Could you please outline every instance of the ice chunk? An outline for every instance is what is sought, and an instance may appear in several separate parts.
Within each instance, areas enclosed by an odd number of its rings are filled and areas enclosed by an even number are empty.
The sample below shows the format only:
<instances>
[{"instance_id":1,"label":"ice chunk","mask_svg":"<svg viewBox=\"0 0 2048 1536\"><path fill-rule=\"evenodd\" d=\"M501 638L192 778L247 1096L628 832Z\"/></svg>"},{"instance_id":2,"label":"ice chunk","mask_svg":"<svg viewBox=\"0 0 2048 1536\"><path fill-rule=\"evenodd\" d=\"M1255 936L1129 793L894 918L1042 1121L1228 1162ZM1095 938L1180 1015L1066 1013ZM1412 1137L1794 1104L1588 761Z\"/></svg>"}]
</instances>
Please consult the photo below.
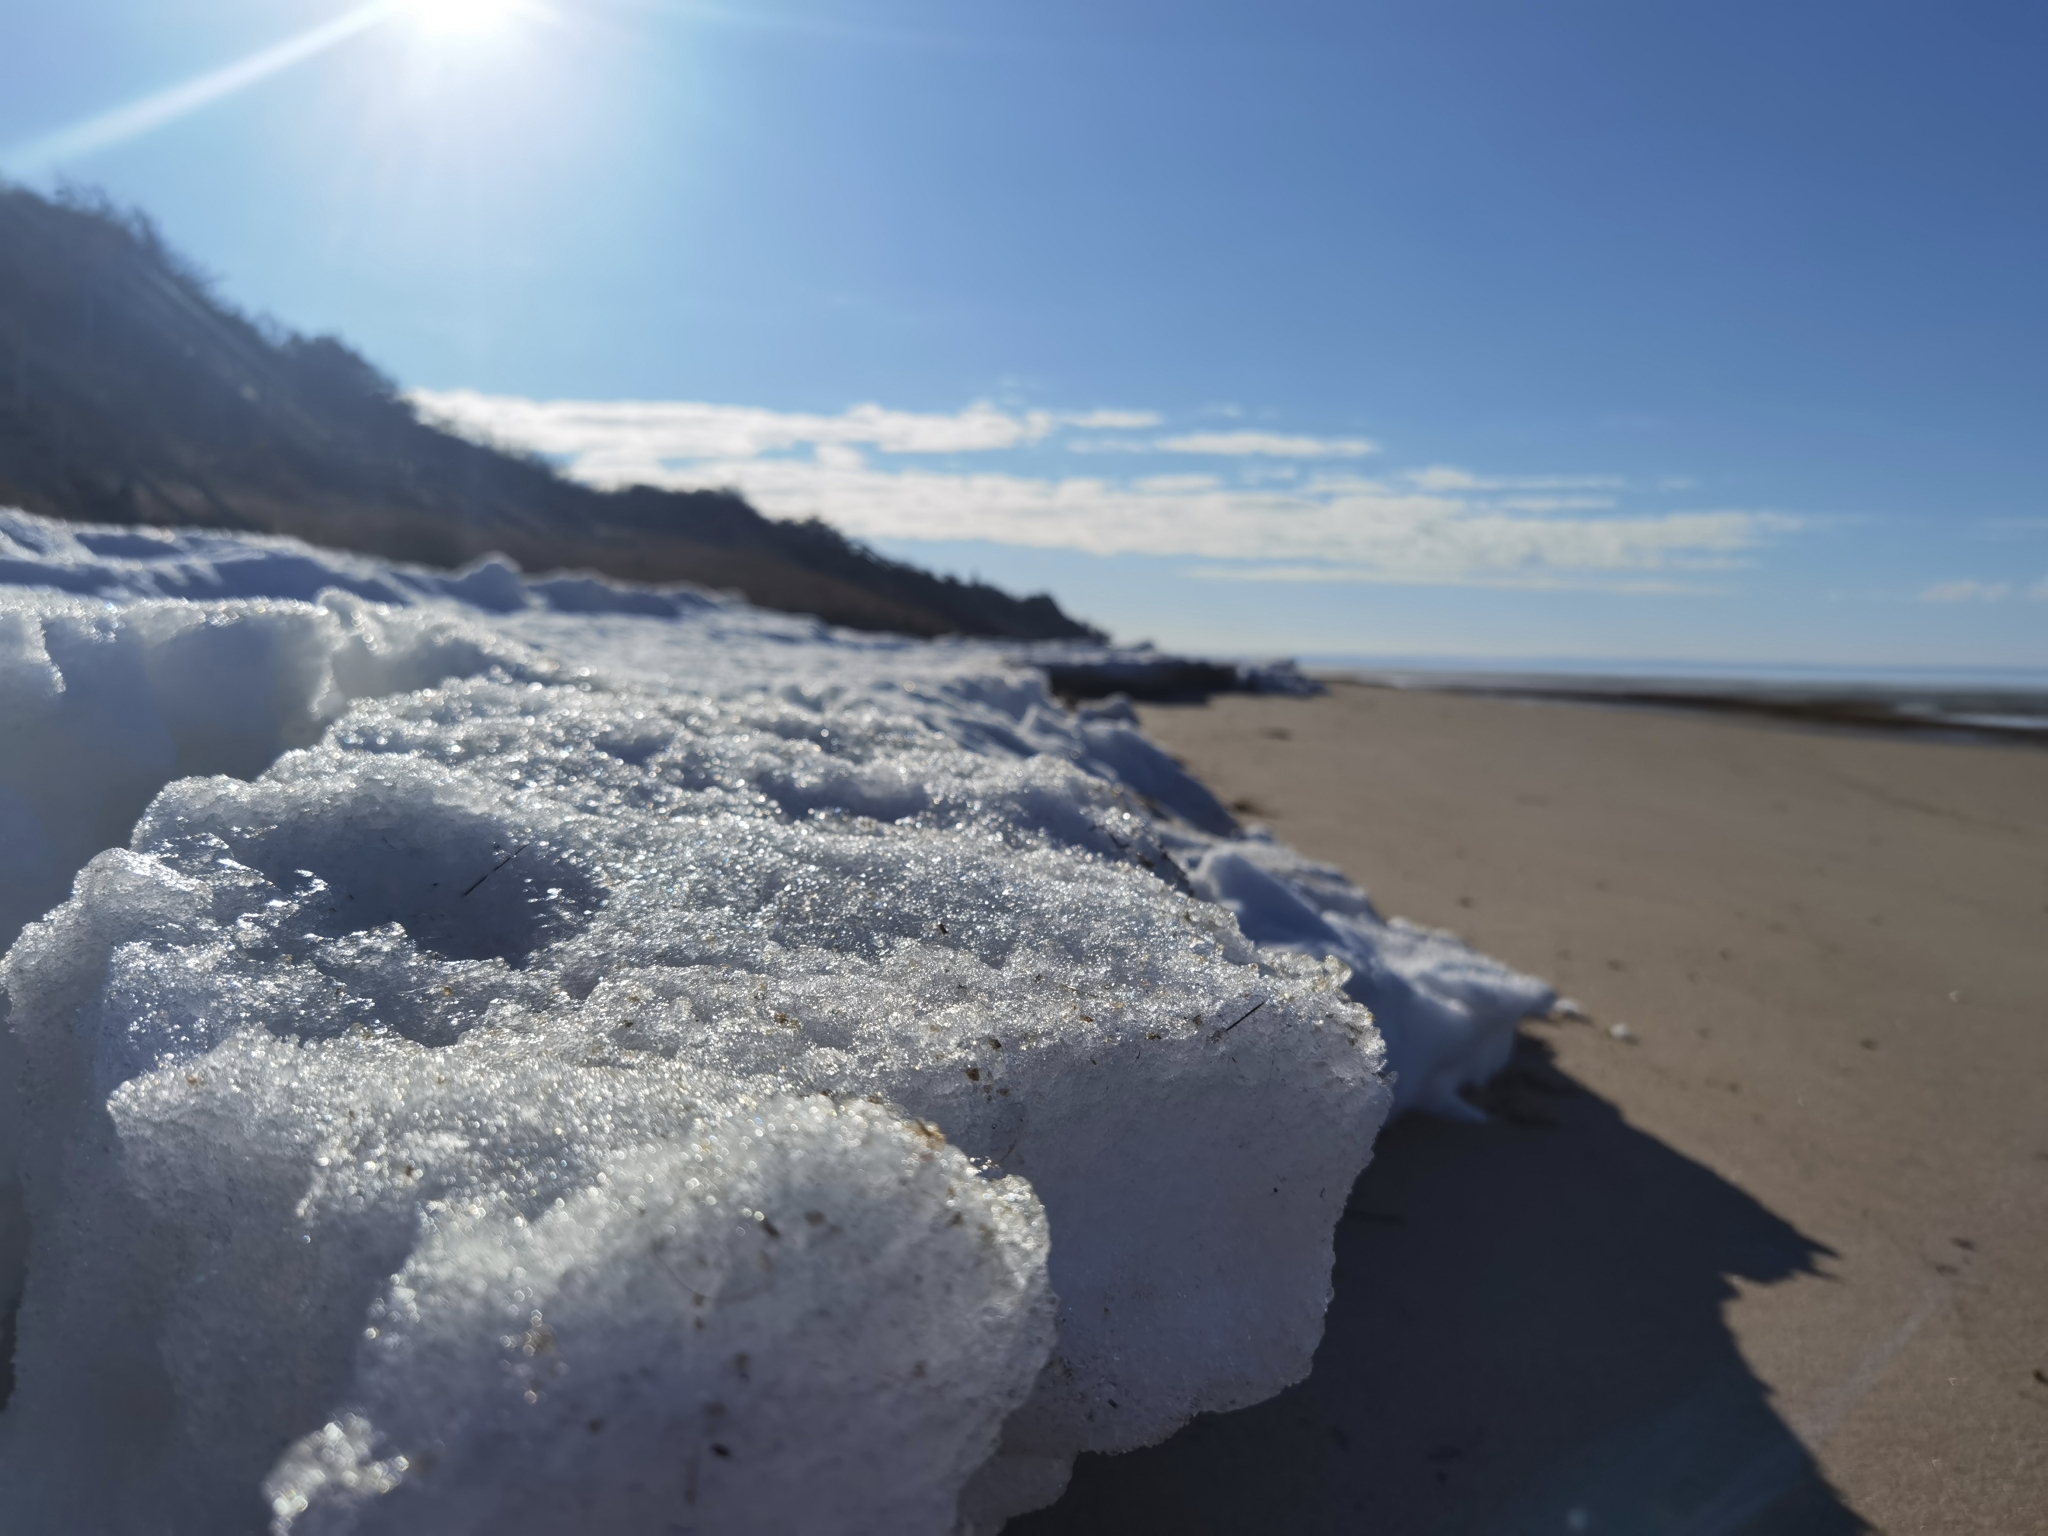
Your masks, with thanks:
<instances>
[{"instance_id":1,"label":"ice chunk","mask_svg":"<svg viewBox=\"0 0 2048 1536\"><path fill-rule=\"evenodd\" d=\"M787 1104L894 1106L882 1123L932 1125L993 1178L956 1162L949 1199L1043 1199L1055 1240L1003 1270L1059 1297L1055 1341L961 1349L1010 1373L958 1387L995 1407L980 1440L952 1442L969 1418L915 1386L893 1433L927 1505L951 1507L1006 1416L1003 1464L1038 1466L1051 1486L1072 1454L1157 1440L1195 1412L1252 1402L1307 1372L1326 1297L1331 1229L1387 1103L1378 1039L1328 968L1254 950L1223 910L1173 889L1129 856L1143 825L1100 780L1046 758L989 761L871 708L813 717L803 734L776 704L678 706L657 695L473 681L358 708L318 747L288 754L255 782L189 778L166 789L136 830L136 849L96 859L71 903L24 935L4 973L29 1058L30 1102L68 1111L34 1125L26 1173L38 1246L20 1331L24 1414L7 1414L0 1470L63 1520L127 1529L121 1445L90 1405L113 1397L160 1404L148 1425L117 1425L164 1448L144 1479L228 1530L258 1481L338 1530L496 1510L508 1462L540 1468L561 1416L494 1417L473 1403L513 1346L484 1265L506 1294L555 1295L583 1338L659 1280L612 1274L623 1235L591 1224L689 1100L737 1083ZM384 1301L397 1294L436 1363L411 1376L354 1343ZM594 1369L564 1414L640 1423L637 1377ZM946 1335L975 1338L995 1303L908 1257L926 1308L964 1306ZM845 1278L875 1359L916 1383L937 1346L884 1329ZM666 1343L641 1334L667 1393L718 1375L693 1336ZM457 1242L430 1207L455 1198L393 1177L449 1161L479 1226ZM870 1464L820 1395L815 1418L760 1434ZM759 1152L862 1182L775 1120ZM789 1341L761 1322L775 1369L794 1382L838 1347ZM912 768L931 776L921 809L884 823L868 810L897 810ZM848 1524L951 1525L878 1502ZM40 1483L61 1442L93 1470ZM428 1432L436 1481L398 1476ZM247 1294L263 1274L284 1275L271 1317ZM765 1211L767 1196L721 1182L717 1199ZM1015 1297L995 1308L1025 1336L1031 1308ZM679 1473L645 1497L674 1516ZM815 1491L843 1485L791 1463ZM873 1487L905 1487L901 1464Z\"/></svg>"},{"instance_id":2,"label":"ice chunk","mask_svg":"<svg viewBox=\"0 0 2048 1536\"><path fill-rule=\"evenodd\" d=\"M38 1260L22 1321L20 1406L0 1419L0 1460L15 1530L174 1530L279 1532L564 1531L951 1529L955 1499L1042 1363L1051 1327L1042 1212L1022 1180L986 1181L935 1133L867 1103L755 1090L664 1060L594 1066L575 1059L573 1042L529 1025L474 1030L442 1049L366 1030L311 1040L251 1028L132 1077L66 1139L61 1212L37 1205Z\"/></svg>"},{"instance_id":3,"label":"ice chunk","mask_svg":"<svg viewBox=\"0 0 2048 1536\"><path fill-rule=\"evenodd\" d=\"M446 613L378 607L337 591L320 603L267 600L231 603L152 601L118 604L38 593L11 593L0 610L0 853L0 946L10 943L22 924L63 900L75 873L95 851L121 844L156 790L175 777L216 772L252 777L288 748L309 745L351 699L409 690L446 678L497 669L509 678L547 671L526 649Z\"/></svg>"},{"instance_id":4,"label":"ice chunk","mask_svg":"<svg viewBox=\"0 0 2048 1536\"><path fill-rule=\"evenodd\" d=\"M1479 954L1453 934L1381 916L1365 894L1332 867L1311 862L1262 834L1210 846L1189 862L1190 883L1197 893L1231 910L1245 934L1267 947L1341 961L1351 970L1346 991L1369 1007L1386 1041L1396 1112L1418 1107L1457 1118L1480 1118L1459 1090L1483 1082L1508 1062L1519 1021L1546 1013L1557 998L1552 987Z\"/></svg>"},{"instance_id":5,"label":"ice chunk","mask_svg":"<svg viewBox=\"0 0 2048 1536\"><path fill-rule=\"evenodd\" d=\"M849 635L691 590L635 591L580 577L529 583L500 561L449 577L231 535L76 529L0 513L0 686L23 729L0 769L0 834L22 851L21 918L73 896L23 933L0 969L26 1125L0 1113L0 1182L18 1157L33 1243L14 1402L0 1418L0 1488L31 1529L285 1531L990 1529L1058 1493L1074 1453L1150 1443L1195 1414L1254 1402L1305 1374L1320 1332L1336 1216L1394 1099L1451 1110L1548 991L1441 936L1382 919L1343 877L1252 833L1136 730L1127 706L1069 713L1005 647ZM0 1306L23 1262L0 1198Z\"/></svg>"}]
</instances>

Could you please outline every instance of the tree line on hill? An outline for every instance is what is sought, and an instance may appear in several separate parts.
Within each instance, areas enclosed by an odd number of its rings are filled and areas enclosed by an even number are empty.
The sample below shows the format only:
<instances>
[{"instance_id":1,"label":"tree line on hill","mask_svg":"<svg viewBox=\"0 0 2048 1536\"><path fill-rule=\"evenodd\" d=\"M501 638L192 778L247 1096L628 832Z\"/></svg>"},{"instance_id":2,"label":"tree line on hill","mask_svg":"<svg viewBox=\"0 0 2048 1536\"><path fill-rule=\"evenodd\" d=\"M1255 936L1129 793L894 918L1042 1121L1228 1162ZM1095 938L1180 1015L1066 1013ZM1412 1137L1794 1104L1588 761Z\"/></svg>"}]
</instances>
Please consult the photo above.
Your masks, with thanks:
<instances>
[{"instance_id":1,"label":"tree line on hill","mask_svg":"<svg viewBox=\"0 0 2048 1536\"><path fill-rule=\"evenodd\" d=\"M563 478L541 459L470 441L421 420L390 380L334 336L306 337L238 313L168 247L147 219L94 197L0 186L0 504L77 521L220 528L291 535L317 545L429 565L458 566L489 552L504 553L529 572L579 568L642 583L690 582L739 591L756 604L853 627L925 635L952 633L1027 639L1102 639L1044 595L1022 598L883 558L819 521L771 521L731 490L594 489Z\"/></svg>"}]
</instances>

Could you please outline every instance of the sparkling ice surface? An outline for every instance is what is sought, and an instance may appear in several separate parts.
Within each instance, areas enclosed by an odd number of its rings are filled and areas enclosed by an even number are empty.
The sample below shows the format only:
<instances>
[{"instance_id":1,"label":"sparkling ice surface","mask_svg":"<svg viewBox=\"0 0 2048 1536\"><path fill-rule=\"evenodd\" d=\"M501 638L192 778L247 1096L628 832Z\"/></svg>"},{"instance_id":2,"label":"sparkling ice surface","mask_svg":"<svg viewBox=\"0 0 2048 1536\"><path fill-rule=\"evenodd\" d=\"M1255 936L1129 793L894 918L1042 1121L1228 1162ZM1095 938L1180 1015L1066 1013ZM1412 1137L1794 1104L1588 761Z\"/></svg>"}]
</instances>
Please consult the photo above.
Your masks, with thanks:
<instances>
[{"instance_id":1,"label":"sparkling ice surface","mask_svg":"<svg viewBox=\"0 0 2048 1536\"><path fill-rule=\"evenodd\" d=\"M9 1093L0 1106L0 1306L20 1296L15 1392L0 1420L0 1495L21 1532L985 1532L1058 1494L1074 1454L1151 1444L1199 1412L1251 1404L1307 1374L1327 1301L1333 1224L1387 1114L1409 1106L1471 1114L1457 1091L1501 1064L1517 1021L1552 994L1445 935L1382 919L1355 885L1252 831L1139 733L1127 705L1067 711L1012 649L852 635L691 590L629 590L585 577L530 582L499 562L450 577L267 539L81 528L0 512L0 944Z\"/></svg>"}]
</instances>

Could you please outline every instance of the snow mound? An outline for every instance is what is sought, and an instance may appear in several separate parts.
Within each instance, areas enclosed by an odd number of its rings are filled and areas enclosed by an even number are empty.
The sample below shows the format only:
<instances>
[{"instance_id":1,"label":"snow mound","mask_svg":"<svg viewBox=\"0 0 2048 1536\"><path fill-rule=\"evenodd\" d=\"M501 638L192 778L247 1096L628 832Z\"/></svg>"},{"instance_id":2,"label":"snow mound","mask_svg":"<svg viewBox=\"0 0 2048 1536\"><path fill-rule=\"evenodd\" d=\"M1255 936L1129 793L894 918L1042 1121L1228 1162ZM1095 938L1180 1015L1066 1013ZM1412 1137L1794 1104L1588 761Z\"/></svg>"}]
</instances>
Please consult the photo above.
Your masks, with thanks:
<instances>
[{"instance_id":1,"label":"snow mound","mask_svg":"<svg viewBox=\"0 0 2048 1536\"><path fill-rule=\"evenodd\" d=\"M0 1305L25 1273L13 1400L0 1418L0 1488L23 1531L984 1531L1057 1495L1074 1453L1153 1443L1196 1413L1253 1403L1306 1374L1322 1326L1334 1224L1383 1118L1398 1105L1453 1108L1550 993L1441 935L1382 920L1355 886L1254 834L1137 731L1127 705L1069 713L1002 648L847 635L687 589L639 592L580 577L529 583L498 561L448 577L265 540L76 528L0 513L0 848L10 868L0 978L17 1099L0 1112L0 1188L25 1198L26 1226L0 1202Z\"/></svg>"},{"instance_id":2,"label":"snow mound","mask_svg":"<svg viewBox=\"0 0 2048 1536\"><path fill-rule=\"evenodd\" d=\"M1369 1007L1385 1041L1389 1066L1395 1075L1395 1109L1422 1108L1456 1118L1484 1118L1459 1093L1465 1086L1482 1082L1507 1063L1520 1020L1549 1012L1557 997L1553 988L1472 950L1453 934L1381 916L1367 896L1333 867L1311 861L1256 831L1234 842L1208 844L1189 864L1191 889L1234 913L1244 934L1266 948L1340 960L1351 970L1346 991Z\"/></svg>"},{"instance_id":3,"label":"snow mound","mask_svg":"<svg viewBox=\"0 0 2048 1536\"><path fill-rule=\"evenodd\" d=\"M0 796L0 845L10 877L0 889L0 945L65 897L74 874L96 851L120 844L157 790L172 779L215 772L251 778L289 748L310 745L354 698L395 693L495 668L509 676L526 674L518 648L444 613L374 605L335 589L316 603L277 600L112 602L0 588Z\"/></svg>"}]
</instances>

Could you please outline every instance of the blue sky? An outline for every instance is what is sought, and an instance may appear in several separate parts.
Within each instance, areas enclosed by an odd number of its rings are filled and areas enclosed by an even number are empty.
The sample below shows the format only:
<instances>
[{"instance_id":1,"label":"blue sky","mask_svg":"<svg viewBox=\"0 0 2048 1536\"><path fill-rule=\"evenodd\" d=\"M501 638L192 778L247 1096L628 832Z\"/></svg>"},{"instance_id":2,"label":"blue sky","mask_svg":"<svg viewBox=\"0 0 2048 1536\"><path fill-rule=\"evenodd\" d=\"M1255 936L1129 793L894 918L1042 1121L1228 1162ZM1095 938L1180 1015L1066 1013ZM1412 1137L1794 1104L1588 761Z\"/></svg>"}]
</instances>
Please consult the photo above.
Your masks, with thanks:
<instances>
[{"instance_id":1,"label":"blue sky","mask_svg":"<svg viewBox=\"0 0 2048 1536\"><path fill-rule=\"evenodd\" d=\"M898 556L1055 594L1122 636L1235 651L2048 666L2048 10L2028 4L1275 3L668 3L664 0L71 0L0 21L0 166L37 186L66 174L147 209L234 301L305 330L341 333L446 418L541 447L589 478L737 484L774 514L818 513Z\"/></svg>"}]
</instances>

